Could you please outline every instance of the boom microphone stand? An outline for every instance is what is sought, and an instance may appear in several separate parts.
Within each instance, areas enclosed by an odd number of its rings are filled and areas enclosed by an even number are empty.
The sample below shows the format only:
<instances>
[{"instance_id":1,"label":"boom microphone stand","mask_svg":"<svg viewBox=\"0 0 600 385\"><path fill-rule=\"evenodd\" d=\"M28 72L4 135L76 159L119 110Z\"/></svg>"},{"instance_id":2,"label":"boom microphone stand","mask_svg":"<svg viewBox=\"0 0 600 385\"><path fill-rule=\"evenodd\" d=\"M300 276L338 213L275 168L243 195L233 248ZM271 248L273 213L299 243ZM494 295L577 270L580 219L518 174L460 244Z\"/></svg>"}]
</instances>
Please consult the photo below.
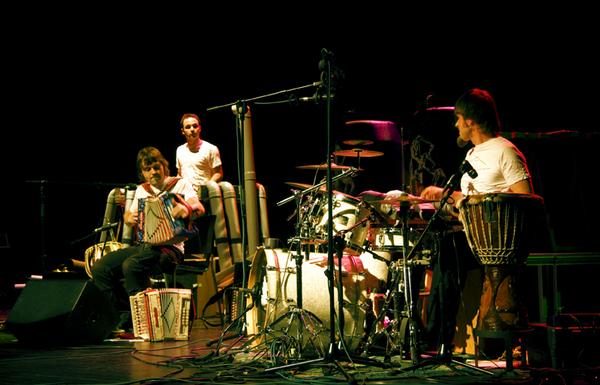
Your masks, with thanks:
<instances>
[{"instance_id":1,"label":"boom microphone stand","mask_svg":"<svg viewBox=\"0 0 600 385\"><path fill-rule=\"evenodd\" d=\"M332 87L332 68L333 54L328 50L324 48L321 51L322 58L319 63L319 67L322 72L321 79L326 89L326 120L327 142L327 172L326 176L327 196L328 218L327 238L328 242L328 261L327 268L325 273L328 279L328 284L330 303L330 337L329 346L324 357L265 370L266 372L281 369L286 369L298 366L322 362L334 365L343 375L349 383L356 383L356 380L348 373L344 369L340 364L337 359L340 355L340 350L336 342L335 328L336 328L334 284L334 250L336 247L333 235L333 200L331 158L329 155L332 147L331 142L331 109ZM339 320L337 323L340 328L340 339L339 344L344 347L345 344L343 337L344 332L343 325L344 325L343 316L342 253L338 253L338 314Z\"/></svg>"},{"instance_id":2,"label":"boom microphone stand","mask_svg":"<svg viewBox=\"0 0 600 385\"><path fill-rule=\"evenodd\" d=\"M442 196L439 207L432 216L411 251L405 258L405 263L413 258L415 252L421 244L424 237L428 232L431 227L439 218L441 211L448 201L452 194L458 187L461 178L464 173L468 173L471 178L477 177L477 173L468 161L464 160L459 167L458 171L450 177L443 190ZM476 366L461 362L450 357L449 359L440 360L434 359L418 362L418 359L413 358L414 365L400 370L401 372L414 370L420 368L430 365L447 364L451 363L471 369L475 371L493 376L492 372L480 368ZM417 348L416 333L413 333L413 328L411 327L410 339L411 349L411 353L419 354ZM408 240L404 237L405 247ZM395 281L393 285L398 284ZM412 319L410 323L414 323ZM408 305L413 306L412 303Z\"/></svg>"},{"instance_id":3,"label":"boom microphone stand","mask_svg":"<svg viewBox=\"0 0 600 385\"><path fill-rule=\"evenodd\" d=\"M259 238L258 231L258 204L256 184L256 174L254 166L254 153L249 104L251 102L283 94L287 94L294 91L317 86L322 84L318 82L292 89L280 91L252 98L239 100L232 103L211 107L206 109L207 112L226 108L231 109L236 117L236 132L242 143L238 156L238 164L242 166L238 168L239 188L241 206L242 230L241 228L243 250L242 255L242 289L245 289L246 283L246 274L245 270L247 257L254 254L258 247ZM245 323L240 320L237 335L242 334ZM240 303L243 301L240 296Z\"/></svg>"}]
</instances>

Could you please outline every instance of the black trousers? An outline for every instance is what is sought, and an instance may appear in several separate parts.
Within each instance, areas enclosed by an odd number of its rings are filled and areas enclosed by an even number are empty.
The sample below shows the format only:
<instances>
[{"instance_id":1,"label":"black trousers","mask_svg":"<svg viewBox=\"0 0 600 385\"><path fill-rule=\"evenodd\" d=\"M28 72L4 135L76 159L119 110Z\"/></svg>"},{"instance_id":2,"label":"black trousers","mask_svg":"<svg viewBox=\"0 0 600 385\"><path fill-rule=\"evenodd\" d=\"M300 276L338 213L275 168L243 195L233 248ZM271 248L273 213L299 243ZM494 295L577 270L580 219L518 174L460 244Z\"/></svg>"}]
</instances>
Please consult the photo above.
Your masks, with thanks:
<instances>
[{"instance_id":1,"label":"black trousers","mask_svg":"<svg viewBox=\"0 0 600 385\"><path fill-rule=\"evenodd\" d=\"M426 339L431 346L450 345L454 338L457 315L460 305L462 291L465 285L467 271L481 267L469 247L463 230L457 232L441 233L440 237L439 252L432 257L432 266L433 272L432 285L429 298L428 321L426 332Z\"/></svg>"},{"instance_id":2,"label":"black trousers","mask_svg":"<svg viewBox=\"0 0 600 385\"><path fill-rule=\"evenodd\" d=\"M169 273L173 271L177 259L181 253L172 246L152 246L144 244L128 247L111 252L105 255L92 266L92 273L93 281L96 285L110 300L116 310L129 310L129 297L142 291L149 286L151 275L159 273Z\"/></svg>"}]
</instances>

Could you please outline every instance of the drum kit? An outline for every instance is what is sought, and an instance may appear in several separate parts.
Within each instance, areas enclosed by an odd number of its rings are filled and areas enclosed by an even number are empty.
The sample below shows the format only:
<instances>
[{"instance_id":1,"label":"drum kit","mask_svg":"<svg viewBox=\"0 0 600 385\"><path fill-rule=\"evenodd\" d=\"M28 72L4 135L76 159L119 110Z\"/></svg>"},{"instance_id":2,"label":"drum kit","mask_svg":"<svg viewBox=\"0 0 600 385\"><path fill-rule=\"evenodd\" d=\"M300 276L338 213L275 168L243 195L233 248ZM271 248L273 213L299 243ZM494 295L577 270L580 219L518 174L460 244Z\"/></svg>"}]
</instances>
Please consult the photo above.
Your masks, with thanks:
<instances>
[{"instance_id":1,"label":"drum kit","mask_svg":"<svg viewBox=\"0 0 600 385\"><path fill-rule=\"evenodd\" d=\"M258 290L251 313L247 318L247 332L255 336L251 342L280 341L279 346L292 346L297 358L311 352L323 357L335 331L337 343L348 353L368 354L383 347L387 359L393 354L401 354L419 365L420 355L417 346L420 321L415 298L421 284L419 274L425 274L433 257L438 254L442 228L429 231L432 224L444 214L442 210L434 209L431 201L402 192L398 194L378 194L376 199L362 194L358 197L334 190L329 195L324 181L314 185L296 182L286 182L293 190L293 196L281 201L278 206L295 199L296 233L288 242L288 249L259 249L252 263L248 285ZM501 296L503 301L518 304L517 293L506 292L503 281L517 282L518 275L513 267L522 265L527 251L523 238L528 210L541 199L537 196L506 193L467 197L459 210L461 223L473 252L485 268L488 291L481 298L479 328L510 330L519 327L523 320L517 305L502 310L490 305ZM354 175L359 169L332 164L331 169L342 172L331 180ZM377 152L347 150L339 155L378 156ZM327 303L326 287L334 281L333 296L340 300L336 303ZM329 247L334 247L336 271L329 273ZM446 195L436 204L443 207L455 186L449 184L444 189ZM297 166L299 169L326 170L327 164ZM432 214L424 218L421 208L432 207ZM465 170L460 170L450 180L457 181ZM328 239L330 227L334 240ZM448 225L456 229L456 220Z\"/></svg>"},{"instance_id":2,"label":"drum kit","mask_svg":"<svg viewBox=\"0 0 600 385\"><path fill-rule=\"evenodd\" d=\"M407 281L412 266L427 267L435 248L435 240L429 240L410 262L401 257L406 247L412 247L419 236L419 228L408 221L417 215L417 206L431 201L407 194L371 201L334 190L330 193L332 212L329 216L329 196L324 182L314 185L296 182L286 182L293 190L293 197L277 203L280 205L293 199L296 203L296 235L289 240L287 249L259 249L252 263L248 285L259 289L260 299L256 298L251 314L247 318L247 332L255 337L250 344L267 341L292 340L296 355L315 353L321 357L325 354L331 328L327 326L333 317L340 317L334 329L342 331L338 341L347 351L366 353L379 334L403 341L394 341L393 346L407 346L406 336L391 329L398 329L408 315L406 307L413 305L406 302L404 291L412 286ZM338 271L334 272L333 279L336 284L333 295L344 299L335 305L333 315L325 292L328 285L328 248L334 244L338 268L341 261L341 279ZM343 172L332 179L355 174L358 169L332 164L332 169ZM297 166L300 169L323 170L327 164ZM356 156L380 156L374 151L355 151ZM388 284L390 277L402 275L393 289ZM327 236L331 224L334 240L331 244ZM394 301L381 301L387 297L394 297Z\"/></svg>"}]
</instances>

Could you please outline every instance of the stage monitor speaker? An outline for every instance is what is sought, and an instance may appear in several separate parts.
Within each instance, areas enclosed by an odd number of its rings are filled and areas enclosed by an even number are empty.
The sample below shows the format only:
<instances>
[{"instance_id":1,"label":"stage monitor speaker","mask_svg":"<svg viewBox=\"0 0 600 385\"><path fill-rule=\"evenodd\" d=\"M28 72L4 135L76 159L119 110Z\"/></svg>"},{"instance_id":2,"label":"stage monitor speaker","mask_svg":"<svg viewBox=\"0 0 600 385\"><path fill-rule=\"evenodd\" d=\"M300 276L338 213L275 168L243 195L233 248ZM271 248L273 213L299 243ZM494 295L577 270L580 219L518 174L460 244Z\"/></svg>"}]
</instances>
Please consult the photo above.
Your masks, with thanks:
<instances>
[{"instance_id":1,"label":"stage monitor speaker","mask_svg":"<svg viewBox=\"0 0 600 385\"><path fill-rule=\"evenodd\" d=\"M45 279L29 281L9 313L7 321L7 328L20 342L30 344L55 344L70 345L80 343L93 343L100 342L109 335L118 322L118 315L106 297L91 281L84 279Z\"/></svg>"}]
</instances>

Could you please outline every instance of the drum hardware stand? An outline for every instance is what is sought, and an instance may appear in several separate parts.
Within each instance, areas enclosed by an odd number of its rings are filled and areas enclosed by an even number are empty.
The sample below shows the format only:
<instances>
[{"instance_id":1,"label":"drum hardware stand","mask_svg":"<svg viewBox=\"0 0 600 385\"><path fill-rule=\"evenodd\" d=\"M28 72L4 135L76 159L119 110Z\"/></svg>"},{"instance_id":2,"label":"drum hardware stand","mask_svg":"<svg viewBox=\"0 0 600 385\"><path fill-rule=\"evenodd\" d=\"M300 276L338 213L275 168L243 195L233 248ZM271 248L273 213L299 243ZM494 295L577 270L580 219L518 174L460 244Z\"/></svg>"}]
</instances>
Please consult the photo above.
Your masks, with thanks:
<instances>
[{"instance_id":1,"label":"drum hardware stand","mask_svg":"<svg viewBox=\"0 0 600 385\"><path fill-rule=\"evenodd\" d=\"M40 212L39 210L40 218L40 272L43 277L46 273L47 265L47 260L48 258L46 248L46 187L49 180L42 180L27 180L26 183L32 183L39 184L40 188L39 192L40 202Z\"/></svg>"},{"instance_id":2,"label":"drum hardware stand","mask_svg":"<svg viewBox=\"0 0 600 385\"><path fill-rule=\"evenodd\" d=\"M379 324L384 316L389 310L390 302L394 300L394 320L386 327L381 331L388 339L388 344L392 342L392 350L398 350L401 346L401 344L391 341L405 334L399 330L404 328L406 322L408 322L409 334L409 346L411 359L413 364L417 364L420 358L420 352L418 351L417 328L414 312L412 277L412 271L409 267L409 263L413 263L412 256L420 243L419 241L411 250L411 253L407 255L407 249L410 243L409 241L408 212L411 205L408 200L400 201L400 208L399 212L401 217L403 242L402 253L402 275L396 272L393 277L390 288L386 294L386 300L373 325ZM403 286L405 310L401 314L400 307L400 299L398 295L399 281L403 276ZM370 331L365 349L366 353L370 345L374 343L375 337L376 327ZM386 350L385 362L389 362L392 351ZM407 320L401 320L401 315L406 315ZM392 329L390 333L387 329Z\"/></svg>"},{"instance_id":3,"label":"drum hardware stand","mask_svg":"<svg viewBox=\"0 0 600 385\"><path fill-rule=\"evenodd\" d=\"M316 185L303 191L299 191L295 193L297 209L297 218L296 229L299 236L292 238L289 242L291 243L290 252L295 252L294 257L296 268L296 294L297 296L296 305L273 321L265 330L273 330L275 326L288 317L287 325L281 331L287 335L295 321L299 322L296 331L297 344L292 347L297 350L296 355L302 357L304 334L306 332L310 333L309 342L316 352L322 357L325 353L322 346L319 347L315 342L319 333L313 325L323 326L321 320L315 315L309 311L303 309L302 286L302 270L303 258L308 261L310 257L309 231L310 224L305 222L310 218L305 218L302 213L301 200L303 196L315 190ZM298 245L297 249L293 248L294 243ZM273 368L270 370L275 370L278 368Z\"/></svg>"},{"instance_id":4,"label":"drum hardware stand","mask_svg":"<svg viewBox=\"0 0 600 385\"><path fill-rule=\"evenodd\" d=\"M304 333L307 332L312 335L309 338L309 343L321 357L325 354L323 346L318 346L315 342L318 337L320 330L315 330L322 327L322 321L315 315L311 312L303 309L302 286L302 270L303 258L309 261L310 251L310 243L305 242L303 243L302 238L293 238L291 242L298 242L298 247L294 256L296 267L296 286L297 296L296 305L273 321L267 328L273 329L273 326L288 318L286 327L282 329L283 333L287 335L293 324L296 320L298 323L298 327L296 330L296 338L298 343L297 348L298 349L297 356L302 358L302 353L304 337ZM293 246L289 249L293 250ZM316 329L314 325L318 325ZM304 250L301 249L304 245Z\"/></svg>"},{"instance_id":5,"label":"drum hardware stand","mask_svg":"<svg viewBox=\"0 0 600 385\"><path fill-rule=\"evenodd\" d=\"M403 248L403 260L405 264L406 271L406 262L412 259L416 250L420 247L425 236L435 222L437 222L443 208L460 183L460 179L464 173L468 173L473 178L477 177L477 173L466 160L460 165L458 172L452 175L443 189L442 197L439 203L439 207L432 216L418 239L408 255L407 256L405 251L406 247ZM451 355L447 357L436 358L420 361L420 352L419 354L416 338L416 333L413 333L414 321L412 315L412 303L410 303L409 312L411 315L411 334L410 332L411 355L413 366L401 369L402 372L409 371L431 365L445 364L448 365L452 363L482 373L493 376L492 372L480 368L457 360L452 359ZM403 238L405 247L409 238L406 237L408 231L406 220L403 229ZM413 350L419 356L412 358ZM393 287L397 284L393 281Z\"/></svg>"},{"instance_id":6,"label":"drum hardware stand","mask_svg":"<svg viewBox=\"0 0 600 385\"><path fill-rule=\"evenodd\" d=\"M293 195L278 202L275 204L279 207L295 199L297 195L303 196L317 190L322 186L326 184L327 179L320 182L304 190L298 192ZM340 174L332 178L332 183L347 176L355 176L359 169L350 167L351 168L344 171ZM331 162L331 160L328 161Z\"/></svg>"}]
</instances>

